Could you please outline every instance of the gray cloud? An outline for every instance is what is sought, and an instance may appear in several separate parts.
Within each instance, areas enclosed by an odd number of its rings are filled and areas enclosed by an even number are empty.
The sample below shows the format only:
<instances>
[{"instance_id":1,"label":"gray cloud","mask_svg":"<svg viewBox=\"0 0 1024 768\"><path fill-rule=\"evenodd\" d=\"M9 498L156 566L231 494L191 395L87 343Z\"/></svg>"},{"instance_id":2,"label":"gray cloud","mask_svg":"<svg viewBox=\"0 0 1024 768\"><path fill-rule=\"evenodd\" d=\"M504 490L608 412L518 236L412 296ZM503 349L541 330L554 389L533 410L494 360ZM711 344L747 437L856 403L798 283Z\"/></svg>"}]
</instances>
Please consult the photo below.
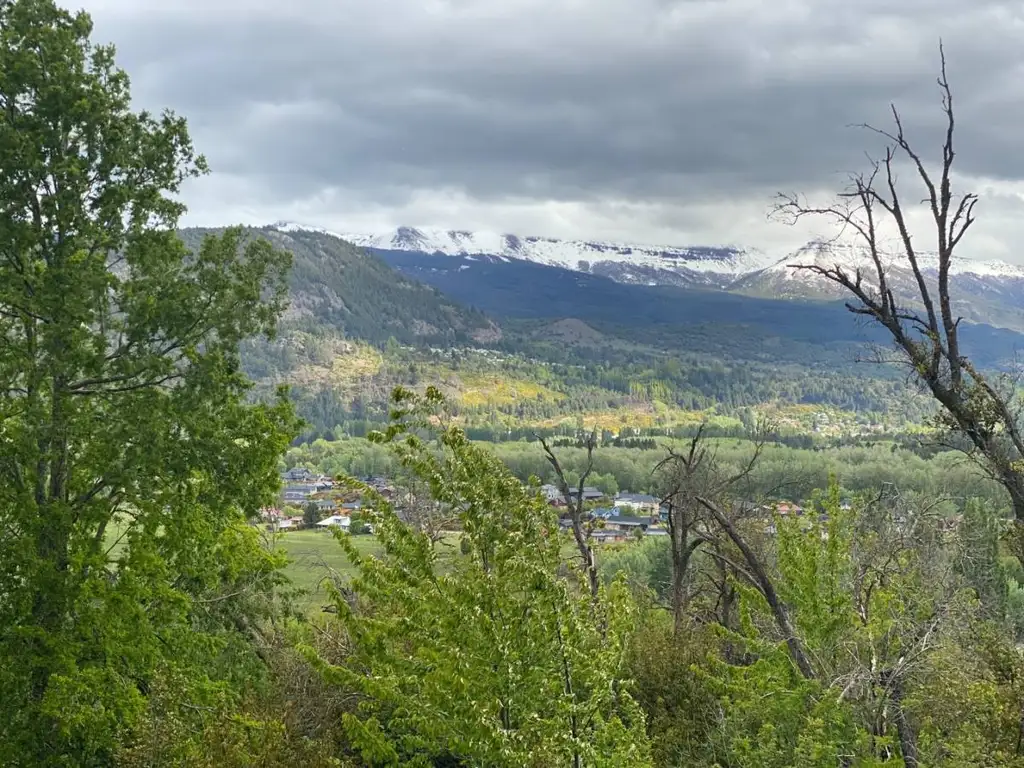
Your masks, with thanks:
<instances>
[{"instance_id":1,"label":"gray cloud","mask_svg":"<svg viewBox=\"0 0 1024 768\"><path fill-rule=\"evenodd\" d=\"M878 144L871 135L847 127L863 120L886 125L888 102L897 101L910 132L926 147L938 148L941 115L935 83L938 38L944 38L960 124L959 169L972 183L1003 182L980 240L984 251L1015 258L1002 244L1022 210L1014 185L1024 179L1024 154L1016 149L1024 111L1024 6L987 0L781 0L769 4L759 0L364 0L204 1L90 0L98 39L114 40L141 105L172 108L188 116L198 145L208 155L216 175L189 190L193 217L207 221L227 216L271 219L292 211L327 227L366 222L479 226L507 230L530 225L539 234L779 243L796 235L763 224L772 191L835 189L843 171L863 167L863 151Z\"/></svg>"}]
</instances>

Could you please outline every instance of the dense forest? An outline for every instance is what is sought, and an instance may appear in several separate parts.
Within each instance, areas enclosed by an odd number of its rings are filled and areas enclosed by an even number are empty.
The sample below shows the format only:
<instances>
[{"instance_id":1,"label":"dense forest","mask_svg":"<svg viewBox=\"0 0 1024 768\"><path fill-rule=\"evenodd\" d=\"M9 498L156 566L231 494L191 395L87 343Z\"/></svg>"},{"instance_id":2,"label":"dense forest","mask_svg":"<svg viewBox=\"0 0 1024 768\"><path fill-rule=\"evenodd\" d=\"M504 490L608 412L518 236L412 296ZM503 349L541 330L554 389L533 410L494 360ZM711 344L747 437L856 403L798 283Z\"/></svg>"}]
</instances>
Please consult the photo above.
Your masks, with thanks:
<instances>
[{"instance_id":1,"label":"dense forest","mask_svg":"<svg viewBox=\"0 0 1024 768\"><path fill-rule=\"evenodd\" d=\"M491 440L517 439L538 431L551 434L575 427L579 413L618 432L624 429L638 435L686 434L694 424L712 418L721 433L739 435L762 413L780 411L782 426L792 432L811 433L815 428L852 433L872 425L895 430L925 421L935 411L931 401L918 395L892 372L868 366L819 369L796 365L770 365L691 354L646 353L636 349L598 359L564 346L558 355L533 347L519 353L476 348L402 346L393 339L379 346L322 332L295 330L274 341L246 347L245 364L266 391L278 383L289 383L298 412L308 423L302 438L362 436L386 420L388 394L395 385L421 389L428 383L438 384L452 400L458 416L474 437Z\"/></svg>"},{"instance_id":2,"label":"dense forest","mask_svg":"<svg viewBox=\"0 0 1024 768\"><path fill-rule=\"evenodd\" d=\"M390 269L382 260L317 236L237 228L182 232L180 191L208 172L182 117L138 111L112 47L93 43L91 18L44 0L0 1L0 554L0 765L64 768L346 768L388 766L807 768L1024 767L1024 454L1017 384L969 358L940 273L929 315L915 315L838 269L825 275L847 290L911 373L855 375L824 353L815 359L743 347L670 345L690 330L614 333L615 323L529 318L499 329L489 317ZM586 486L654 493L665 512L614 544L598 540L608 523L584 501ZM946 263L971 219L971 196L951 211L949 144L942 176L930 189ZM282 520L282 470L298 466L334 476L307 489L311 503ZM318 527L320 504L351 511L349 532ZM540 481L556 485L558 500L541 494ZM953 135L949 86L943 101Z\"/></svg>"}]
</instances>

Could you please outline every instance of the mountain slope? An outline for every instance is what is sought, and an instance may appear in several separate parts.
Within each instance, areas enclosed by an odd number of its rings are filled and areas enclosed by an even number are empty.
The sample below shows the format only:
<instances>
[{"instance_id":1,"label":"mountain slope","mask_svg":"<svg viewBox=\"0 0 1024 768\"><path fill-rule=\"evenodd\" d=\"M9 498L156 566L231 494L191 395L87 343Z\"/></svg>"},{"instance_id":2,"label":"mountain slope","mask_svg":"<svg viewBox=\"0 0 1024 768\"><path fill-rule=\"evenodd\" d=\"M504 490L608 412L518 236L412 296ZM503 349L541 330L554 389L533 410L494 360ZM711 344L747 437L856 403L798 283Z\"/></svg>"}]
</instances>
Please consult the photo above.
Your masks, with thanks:
<instances>
[{"instance_id":1,"label":"mountain slope","mask_svg":"<svg viewBox=\"0 0 1024 768\"><path fill-rule=\"evenodd\" d=\"M493 317L556 321L571 318L601 333L664 350L693 352L729 359L830 367L855 361L867 343L887 344L887 336L874 325L856 321L841 301L806 301L767 299L714 290L660 286L625 285L608 278L535 263L484 256L453 256L442 258L412 251L380 250L381 258L405 274L435 286L458 301L470 302ZM1009 330L970 324L963 326L964 345L980 366L1009 366L1017 350L1024 346L1024 336Z\"/></svg>"},{"instance_id":2,"label":"mountain slope","mask_svg":"<svg viewBox=\"0 0 1024 768\"><path fill-rule=\"evenodd\" d=\"M395 250L469 257L484 255L518 260L603 275L627 283L693 285L722 285L739 276L770 266L775 261L760 251L729 246L713 247L681 247L629 245L598 241L573 241L492 233L400 227L392 232L370 235L349 233L340 236L358 245L376 250Z\"/></svg>"},{"instance_id":3,"label":"mountain slope","mask_svg":"<svg viewBox=\"0 0 1024 768\"><path fill-rule=\"evenodd\" d=\"M391 337L403 343L436 343L440 344L483 343L500 339L501 330L480 311L458 304L435 288L399 274L375 255L337 238L306 231L283 232L270 227L250 230L252 236L262 236L293 255L293 265L290 277L290 305L284 318L285 326L328 329L334 333L381 344ZM187 229L180 232L184 241L194 248L211 229Z\"/></svg>"},{"instance_id":4,"label":"mountain slope","mask_svg":"<svg viewBox=\"0 0 1024 768\"><path fill-rule=\"evenodd\" d=\"M553 266L612 279L619 283L709 288L758 297L795 300L833 301L843 297L842 292L828 281L805 270L794 269L792 264L840 264L851 270L861 266L868 277L874 267L862 250L816 242L789 254L772 254L733 246L713 247L663 247L580 241L570 241L466 231L402 227L384 233L343 235L352 242L378 252L404 252L436 257L456 257L472 261L485 258ZM951 268L958 311L966 320L1024 332L1024 268L1003 263L957 259ZM898 295L914 297L917 288L907 264L894 260L890 266L891 281ZM925 273L934 279L937 266L935 254L921 253L921 260Z\"/></svg>"},{"instance_id":5,"label":"mountain slope","mask_svg":"<svg viewBox=\"0 0 1024 768\"><path fill-rule=\"evenodd\" d=\"M867 341L881 338L871 326L858 326L838 302L777 301L708 289L623 284L607 277L495 255L441 256L401 250L380 251L378 257L324 232L268 228L250 231L292 252L291 307L275 342L249 342L242 353L246 371L258 382L254 397L266 396L280 383L289 383L300 414L312 425L310 434L360 434L385 417L388 392L396 385L418 387L432 382L451 396L464 423L491 436L548 427L584 415L603 424L661 429L694 420L694 412L720 408L735 420L736 409L790 404L807 412L829 407L864 413L871 422L921 417L921 405L912 401L894 369L852 365ZM965 325L965 348L984 367L1006 358L1021 338L1012 333ZM181 235L194 247L206 231L190 229ZM502 323L503 335L490 316ZM394 336L401 344L383 343Z\"/></svg>"},{"instance_id":6,"label":"mountain slope","mask_svg":"<svg viewBox=\"0 0 1024 768\"><path fill-rule=\"evenodd\" d=\"M839 265L851 274L860 268L865 285L877 288L876 267L865 250L823 243L811 243L771 267L742 276L729 286L729 290L753 296L798 299L837 299L845 296L840 286L793 265L812 265L829 268ZM954 311L968 322L986 324L1024 332L1024 269L1000 262L983 262L965 259L953 259L950 270ZM888 284L895 294L906 298L911 305L918 294L916 278L906 260L890 258L884 263ZM933 289L937 282L938 264L936 254L924 252L918 255L922 273Z\"/></svg>"}]
</instances>

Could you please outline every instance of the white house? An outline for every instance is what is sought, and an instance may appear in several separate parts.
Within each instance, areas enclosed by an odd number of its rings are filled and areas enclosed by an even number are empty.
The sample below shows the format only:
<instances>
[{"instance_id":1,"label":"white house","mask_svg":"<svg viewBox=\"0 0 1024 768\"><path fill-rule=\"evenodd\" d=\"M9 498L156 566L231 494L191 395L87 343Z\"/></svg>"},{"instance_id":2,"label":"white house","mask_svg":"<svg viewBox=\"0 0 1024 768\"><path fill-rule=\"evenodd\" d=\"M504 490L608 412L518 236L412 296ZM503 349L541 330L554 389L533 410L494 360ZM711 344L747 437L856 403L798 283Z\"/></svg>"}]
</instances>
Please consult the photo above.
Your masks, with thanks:
<instances>
[{"instance_id":1,"label":"white house","mask_svg":"<svg viewBox=\"0 0 1024 768\"><path fill-rule=\"evenodd\" d=\"M619 507L627 507L642 512L653 514L657 512L659 504L658 499L653 496L644 494L620 493L614 500L614 504Z\"/></svg>"},{"instance_id":2,"label":"white house","mask_svg":"<svg viewBox=\"0 0 1024 768\"><path fill-rule=\"evenodd\" d=\"M332 515L316 523L317 527L323 529L334 527L339 527L346 530L350 528L351 522L350 517L339 515Z\"/></svg>"}]
</instances>

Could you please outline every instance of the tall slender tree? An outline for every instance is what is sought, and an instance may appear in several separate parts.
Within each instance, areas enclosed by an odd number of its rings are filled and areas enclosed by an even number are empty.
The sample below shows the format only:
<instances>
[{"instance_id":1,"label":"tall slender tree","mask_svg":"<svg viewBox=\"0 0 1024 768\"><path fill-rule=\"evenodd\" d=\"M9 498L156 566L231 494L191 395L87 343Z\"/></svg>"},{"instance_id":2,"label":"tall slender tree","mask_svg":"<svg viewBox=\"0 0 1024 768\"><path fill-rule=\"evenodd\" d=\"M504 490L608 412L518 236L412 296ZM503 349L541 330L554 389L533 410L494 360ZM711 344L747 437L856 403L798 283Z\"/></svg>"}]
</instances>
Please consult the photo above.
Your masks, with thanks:
<instances>
[{"instance_id":1,"label":"tall slender tree","mask_svg":"<svg viewBox=\"0 0 1024 768\"><path fill-rule=\"evenodd\" d=\"M359 713L345 717L346 731L361 759L369 764L610 767L651 765L645 723L624 679L625 656L637 611L623 582L617 581L591 595L584 585L565 578L556 516L533 489L525 488L494 455L470 442L461 428L443 425L444 398L431 386L422 398L399 388L394 394L389 428L371 439L392 446L403 467L420 479L435 500L455 510L464 543L462 554L443 563L430 535L400 520L393 504L366 487L367 514L384 549L381 558L363 557L346 536L340 537L356 570L351 586L352 600L336 599L338 615L351 639L351 652L342 664L320 663L328 678L364 695Z\"/></svg>"},{"instance_id":2,"label":"tall slender tree","mask_svg":"<svg viewBox=\"0 0 1024 768\"><path fill-rule=\"evenodd\" d=\"M0 7L0 531L0 763L6 765L106 765L115 740L128 729L160 664L184 664L194 643L192 601L223 579L229 540L244 517L271 500L277 482L276 461L296 426L286 402L259 407L245 403L249 384L240 372L238 344L247 337L272 332L284 298L289 259L262 241L244 243L237 229L208 240L192 254L174 233L183 205L175 198L183 182L205 172L205 161L195 154L183 119L167 111L159 116L132 111L127 74L115 66L113 47L92 45L89 15L63 11L50 0L1 0Z\"/></svg>"}]
</instances>

